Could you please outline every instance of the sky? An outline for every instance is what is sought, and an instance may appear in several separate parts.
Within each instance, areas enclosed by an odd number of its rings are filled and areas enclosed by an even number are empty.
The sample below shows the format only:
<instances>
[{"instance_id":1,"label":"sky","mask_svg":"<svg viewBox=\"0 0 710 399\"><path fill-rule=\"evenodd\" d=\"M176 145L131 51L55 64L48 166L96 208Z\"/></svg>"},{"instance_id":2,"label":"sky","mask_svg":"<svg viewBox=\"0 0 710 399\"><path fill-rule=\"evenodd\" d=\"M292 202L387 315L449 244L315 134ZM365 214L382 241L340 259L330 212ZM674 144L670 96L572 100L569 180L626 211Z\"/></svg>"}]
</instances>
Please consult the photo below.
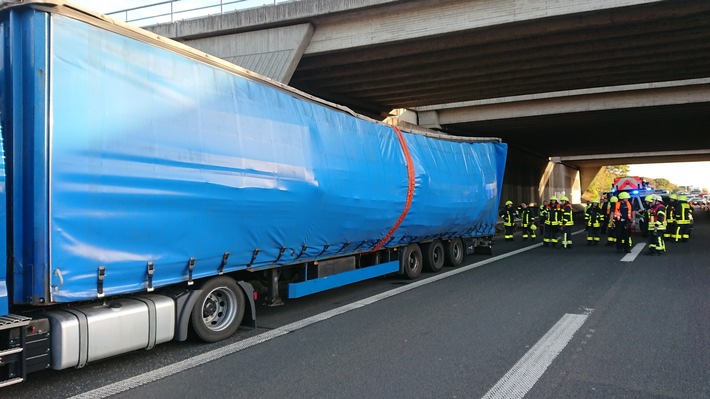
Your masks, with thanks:
<instances>
[{"instance_id":1,"label":"sky","mask_svg":"<svg viewBox=\"0 0 710 399\"><path fill-rule=\"evenodd\" d=\"M166 2L166 0L68 0L69 2L90 10L106 14L116 11L120 11L138 7L153 5ZM221 2L222 4L233 3L225 6L225 11L237 9L244 9L282 2L283 0L184 0L174 1L174 11L187 9L191 9L208 6L219 6ZM154 11L152 15L165 12L164 10L169 10L169 5L162 5L153 7ZM216 13L218 9L204 10L203 15Z\"/></svg>"},{"instance_id":2,"label":"sky","mask_svg":"<svg viewBox=\"0 0 710 399\"><path fill-rule=\"evenodd\" d=\"M664 178L668 180L673 184L680 186L687 186L710 189L710 162L683 162L681 163L647 164L641 164L629 165L630 169L629 174L632 176L639 176L653 179L660 178Z\"/></svg>"},{"instance_id":3,"label":"sky","mask_svg":"<svg viewBox=\"0 0 710 399\"><path fill-rule=\"evenodd\" d=\"M132 8L157 3L161 1L157 0L153 1L139 0L68 0L70 2L93 11L104 13Z\"/></svg>"}]
</instances>

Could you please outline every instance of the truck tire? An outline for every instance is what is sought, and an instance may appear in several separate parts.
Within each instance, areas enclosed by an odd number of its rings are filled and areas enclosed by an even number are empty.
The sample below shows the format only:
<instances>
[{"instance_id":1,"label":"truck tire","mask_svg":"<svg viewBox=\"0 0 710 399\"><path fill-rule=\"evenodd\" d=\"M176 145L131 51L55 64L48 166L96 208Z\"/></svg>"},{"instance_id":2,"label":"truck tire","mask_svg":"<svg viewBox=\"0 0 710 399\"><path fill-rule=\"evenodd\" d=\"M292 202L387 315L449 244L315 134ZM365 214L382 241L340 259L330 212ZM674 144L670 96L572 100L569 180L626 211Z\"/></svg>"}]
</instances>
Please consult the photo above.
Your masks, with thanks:
<instances>
[{"instance_id":1,"label":"truck tire","mask_svg":"<svg viewBox=\"0 0 710 399\"><path fill-rule=\"evenodd\" d=\"M435 240L423 246L422 251L424 259L424 266L427 270L435 273L438 272L443 268L445 260L444 246L440 240Z\"/></svg>"},{"instance_id":2,"label":"truck tire","mask_svg":"<svg viewBox=\"0 0 710 399\"><path fill-rule=\"evenodd\" d=\"M420 276L423 266L422 252L417 244L409 244L403 251L400 261L400 266L405 276L410 279L414 279Z\"/></svg>"},{"instance_id":3,"label":"truck tire","mask_svg":"<svg viewBox=\"0 0 710 399\"><path fill-rule=\"evenodd\" d=\"M245 300L244 295L234 279L226 276L218 276L205 281L200 288L202 292L198 297L192 310L190 318L190 329L193 337L205 342L216 342L232 336L237 330L242 321L245 311Z\"/></svg>"},{"instance_id":4,"label":"truck tire","mask_svg":"<svg viewBox=\"0 0 710 399\"><path fill-rule=\"evenodd\" d=\"M445 253L446 263L452 266L456 267L460 266L463 262L465 253L463 243L461 239L457 238L446 242L445 246Z\"/></svg>"}]
</instances>

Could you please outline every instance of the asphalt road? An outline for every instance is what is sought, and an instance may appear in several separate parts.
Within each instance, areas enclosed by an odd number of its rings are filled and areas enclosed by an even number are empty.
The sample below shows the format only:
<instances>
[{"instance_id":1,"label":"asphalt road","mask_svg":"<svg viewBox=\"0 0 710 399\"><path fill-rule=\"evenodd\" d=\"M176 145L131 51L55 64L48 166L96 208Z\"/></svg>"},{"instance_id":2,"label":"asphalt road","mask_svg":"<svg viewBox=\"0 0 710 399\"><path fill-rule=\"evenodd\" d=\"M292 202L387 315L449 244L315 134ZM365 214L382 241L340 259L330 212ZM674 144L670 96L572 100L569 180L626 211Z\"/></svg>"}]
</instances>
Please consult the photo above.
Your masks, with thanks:
<instances>
[{"instance_id":1,"label":"asphalt road","mask_svg":"<svg viewBox=\"0 0 710 399\"><path fill-rule=\"evenodd\" d=\"M426 274L415 282L389 276L287 302L286 306L258 309L258 328L242 330L231 339L217 344L171 343L77 369L30 374L26 383L0 390L0 398L27 398L104 397L107 393L93 390L111 388L118 398L204 398L208 397L251 398L644 398L710 398L710 215L699 210L691 241L668 244L668 254L659 258L640 255L629 262L609 247L586 247L584 233L575 235L575 248L567 250L544 248L529 242L497 242L493 257L472 256L467 259L471 265L456 269L446 267L440 274Z\"/></svg>"}]
</instances>

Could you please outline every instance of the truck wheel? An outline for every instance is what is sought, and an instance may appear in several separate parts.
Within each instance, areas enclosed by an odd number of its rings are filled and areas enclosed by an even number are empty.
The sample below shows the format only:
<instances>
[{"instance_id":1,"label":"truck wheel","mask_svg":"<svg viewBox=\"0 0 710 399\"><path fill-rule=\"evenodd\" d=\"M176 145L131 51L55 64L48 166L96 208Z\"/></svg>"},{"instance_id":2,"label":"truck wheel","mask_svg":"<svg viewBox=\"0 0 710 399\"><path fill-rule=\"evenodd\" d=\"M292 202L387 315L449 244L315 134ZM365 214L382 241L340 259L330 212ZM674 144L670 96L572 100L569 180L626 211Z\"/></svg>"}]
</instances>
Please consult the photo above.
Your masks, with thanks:
<instances>
[{"instance_id":1,"label":"truck wheel","mask_svg":"<svg viewBox=\"0 0 710 399\"><path fill-rule=\"evenodd\" d=\"M422 259L422 252L417 244L409 244L405 249L400 260L400 264L403 271L407 278L412 279L419 277L422 271L423 266Z\"/></svg>"},{"instance_id":2,"label":"truck wheel","mask_svg":"<svg viewBox=\"0 0 710 399\"><path fill-rule=\"evenodd\" d=\"M225 276L219 276L208 280L199 288L203 291L198 297L192 310L190 318L190 325L193 336L205 342L216 342L227 338L235 333L242 321L245 311L245 299L242 291L233 279Z\"/></svg>"},{"instance_id":3,"label":"truck wheel","mask_svg":"<svg viewBox=\"0 0 710 399\"><path fill-rule=\"evenodd\" d=\"M463 244L461 239L457 238L451 240L446 243L445 248L445 254L446 262L450 265L455 267L459 266L463 263L464 255L464 249Z\"/></svg>"},{"instance_id":4,"label":"truck wheel","mask_svg":"<svg viewBox=\"0 0 710 399\"><path fill-rule=\"evenodd\" d=\"M424 258L424 267L428 270L435 273L440 271L444 267L445 258L444 247L440 240L435 240L423 246L422 250Z\"/></svg>"}]
</instances>

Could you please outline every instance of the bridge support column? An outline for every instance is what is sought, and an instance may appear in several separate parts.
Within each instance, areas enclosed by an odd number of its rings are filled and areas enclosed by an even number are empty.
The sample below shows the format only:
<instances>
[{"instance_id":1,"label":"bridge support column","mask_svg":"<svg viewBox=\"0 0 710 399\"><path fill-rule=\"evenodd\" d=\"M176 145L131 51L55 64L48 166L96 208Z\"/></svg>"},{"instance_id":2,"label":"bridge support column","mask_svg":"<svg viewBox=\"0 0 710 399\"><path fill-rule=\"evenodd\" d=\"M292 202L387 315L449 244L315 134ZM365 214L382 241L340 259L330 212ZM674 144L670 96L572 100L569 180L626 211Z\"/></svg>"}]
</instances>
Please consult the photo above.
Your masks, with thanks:
<instances>
[{"instance_id":1,"label":"bridge support column","mask_svg":"<svg viewBox=\"0 0 710 399\"><path fill-rule=\"evenodd\" d=\"M548 200L552 195L559 197L563 195L567 196L570 200L570 202L576 204L581 203L581 183L580 172L581 171L550 160L539 182L538 191L543 200Z\"/></svg>"},{"instance_id":2,"label":"bridge support column","mask_svg":"<svg viewBox=\"0 0 710 399\"><path fill-rule=\"evenodd\" d=\"M590 186L592 182L600 171L601 171L603 167L595 166L597 167L584 167L580 168L581 193L584 193Z\"/></svg>"}]
</instances>

